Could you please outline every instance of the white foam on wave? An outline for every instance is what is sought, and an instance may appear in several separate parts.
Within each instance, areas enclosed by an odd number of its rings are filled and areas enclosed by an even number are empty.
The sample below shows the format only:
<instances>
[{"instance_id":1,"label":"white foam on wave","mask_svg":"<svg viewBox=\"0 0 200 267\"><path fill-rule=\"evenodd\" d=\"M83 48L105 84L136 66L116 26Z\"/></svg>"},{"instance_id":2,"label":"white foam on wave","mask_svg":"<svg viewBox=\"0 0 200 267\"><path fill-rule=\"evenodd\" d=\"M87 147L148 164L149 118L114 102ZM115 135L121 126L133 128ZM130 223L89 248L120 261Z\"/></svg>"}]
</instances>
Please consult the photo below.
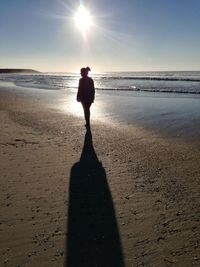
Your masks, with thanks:
<instances>
[{"instance_id":1,"label":"white foam on wave","mask_svg":"<svg viewBox=\"0 0 200 267\"><path fill-rule=\"evenodd\" d=\"M135 72L124 73L118 73L96 74L93 76L95 83L96 90L103 91L138 91L174 93L195 94L200 94L200 72L139 72L141 73ZM45 74L36 74L32 75L12 74L0 75L0 81L6 81L13 82L17 86L32 88L36 89L55 90L65 90L69 88L75 90L77 89L78 85L79 76L76 74L68 74L49 73Z\"/></svg>"}]
</instances>

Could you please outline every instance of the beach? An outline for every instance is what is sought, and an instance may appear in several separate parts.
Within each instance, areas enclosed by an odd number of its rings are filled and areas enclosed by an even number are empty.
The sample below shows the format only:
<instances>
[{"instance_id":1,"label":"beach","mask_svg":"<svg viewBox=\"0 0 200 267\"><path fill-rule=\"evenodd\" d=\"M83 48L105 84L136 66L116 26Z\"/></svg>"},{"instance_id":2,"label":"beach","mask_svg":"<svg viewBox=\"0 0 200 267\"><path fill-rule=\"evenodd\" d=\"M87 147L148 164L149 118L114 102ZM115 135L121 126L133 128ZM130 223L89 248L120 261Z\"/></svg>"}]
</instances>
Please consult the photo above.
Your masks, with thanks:
<instances>
[{"instance_id":1,"label":"beach","mask_svg":"<svg viewBox=\"0 0 200 267\"><path fill-rule=\"evenodd\" d=\"M84 1L60 0L54 1L17 0L13 1L0 1L0 207L0 267L200 267L200 49L200 1L195 0L187 1Z\"/></svg>"},{"instance_id":2,"label":"beach","mask_svg":"<svg viewBox=\"0 0 200 267\"><path fill-rule=\"evenodd\" d=\"M144 127L146 120L141 120L144 110L131 110L135 115L138 111L139 116L125 122L120 116L112 117L110 111L102 115L105 120L99 119L102 109L95 111L94 103L91 132L86 132L81 111L74 106L70 112L64 112L64 106L69 107L71 96L65 101L57 98L55 92L44 93L40 90L17 90L8 84L0 89L1 146L0 241L0 266L124 266L200 266L200 209L199 205L200 195L200 145L198 124L196 125L198 117L192 117L194 126L192 133L187 131L187 127L181 124L175 112L168 117L169 124L159 128L160 120ZM191 99L190 107L197 105L197 100ZM96 102L104 97L99 93ZM145 95L142 103L147 103L148 99ZM167 125L173 125L168 132ZM116 98L111 94L112 99ZM107 105L106 101L102 105Z\"/></svg>"}]
</instances>

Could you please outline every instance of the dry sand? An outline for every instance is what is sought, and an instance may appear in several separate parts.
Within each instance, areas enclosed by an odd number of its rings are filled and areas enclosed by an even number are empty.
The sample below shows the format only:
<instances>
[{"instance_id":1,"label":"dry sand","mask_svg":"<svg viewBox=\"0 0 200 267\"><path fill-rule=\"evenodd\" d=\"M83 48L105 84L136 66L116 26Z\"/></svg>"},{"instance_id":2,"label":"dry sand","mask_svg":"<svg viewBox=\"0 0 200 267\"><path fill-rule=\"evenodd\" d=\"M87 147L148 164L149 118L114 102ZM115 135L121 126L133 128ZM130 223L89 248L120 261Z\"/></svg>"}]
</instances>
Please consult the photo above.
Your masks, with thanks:
<instances>
[{"instance_id":1,"label":"dry sand","mask_svg":"<svg viewBox=\"0 0 200 267\"><path fill-rule=\"evenodd\" d=\"M107 125L102 123L92 122L93 147L90 135L85 135L82 118L76 118L43 106L40 101L14 92L7 93L2 90L0 96L0 112L1 128L0 145L1 149L0 226L0 266L42 266L85 266L89 267L98 266L125 266L129 267L142 266L200 266L200 144L198 140L192 143L185 140L163 137L144 130L135 126L117 125ZM91 154L91 158L84 160L84 152L86 157Z\"/></svg>"}]
</instances>

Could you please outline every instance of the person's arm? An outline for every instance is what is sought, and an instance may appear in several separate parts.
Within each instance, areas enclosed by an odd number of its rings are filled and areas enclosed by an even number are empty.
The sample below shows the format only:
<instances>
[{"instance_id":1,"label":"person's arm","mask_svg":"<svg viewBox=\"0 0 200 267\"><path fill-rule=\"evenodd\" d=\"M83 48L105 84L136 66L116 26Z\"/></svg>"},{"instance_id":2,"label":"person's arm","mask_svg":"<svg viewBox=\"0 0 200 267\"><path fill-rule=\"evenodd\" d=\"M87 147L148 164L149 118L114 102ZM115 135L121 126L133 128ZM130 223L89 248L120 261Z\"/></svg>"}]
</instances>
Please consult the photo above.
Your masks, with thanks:
<instances>
[{"instance_id":1,"label":"person's arm","mask_svg":"<svg viewBox=\"0 0 200 267\"><path fill-rule=\"evenodd\" d=\"M94 102L95 96L95 91L94 82L92 78L91 80L91 84L92 94L92 98Z\"/></svg>"},{"instance_id":2,"label":"person's arm","mask_svg":"<svg viewBox=\"0 0 200 267\"><path fill-rule=\"evenodd\" d=\"M79 80L78 90L77 95L77 100L79 103L81 99L80 98L81 84L81 80Z\"/></svg>"}]
</instances>

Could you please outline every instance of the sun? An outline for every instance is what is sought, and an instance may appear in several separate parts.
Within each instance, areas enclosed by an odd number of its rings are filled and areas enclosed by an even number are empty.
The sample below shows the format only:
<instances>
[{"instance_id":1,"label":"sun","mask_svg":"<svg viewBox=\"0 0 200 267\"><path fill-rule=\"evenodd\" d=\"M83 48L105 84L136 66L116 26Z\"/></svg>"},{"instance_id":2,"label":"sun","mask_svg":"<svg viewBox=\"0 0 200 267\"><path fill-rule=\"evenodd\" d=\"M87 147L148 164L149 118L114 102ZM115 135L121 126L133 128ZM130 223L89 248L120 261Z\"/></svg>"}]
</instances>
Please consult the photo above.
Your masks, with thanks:
<instances>
[{"instance_id":1,"label":"sun","mask_svg":"<svg viewBox=\"0 0 200 267\"><path fill-rule=\"evenodd\" d=\"M78 28L82 33L82 34L86 34L93 24L93 20L91 15L90 14L89 10L87 9L82 5L80 5L74 17L75 23Z\"/></svg>"}]
</instances>

